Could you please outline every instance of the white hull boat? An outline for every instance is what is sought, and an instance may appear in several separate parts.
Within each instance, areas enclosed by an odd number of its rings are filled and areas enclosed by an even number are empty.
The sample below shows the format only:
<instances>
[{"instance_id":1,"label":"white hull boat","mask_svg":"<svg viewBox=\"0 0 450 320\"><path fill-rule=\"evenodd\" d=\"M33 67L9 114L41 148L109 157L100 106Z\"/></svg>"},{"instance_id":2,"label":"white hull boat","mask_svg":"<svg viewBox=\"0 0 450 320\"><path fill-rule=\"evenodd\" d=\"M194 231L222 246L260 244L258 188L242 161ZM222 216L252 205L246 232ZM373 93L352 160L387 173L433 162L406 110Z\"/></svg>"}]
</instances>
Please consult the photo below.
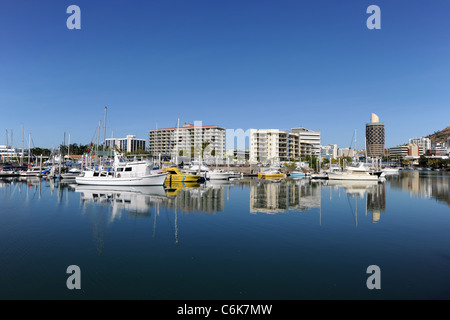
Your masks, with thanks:
<instances>
[{"instance_id":1,"label":"white hull boat","mask_svg":"<svg viewBox=\"0 0 450 320\"><path fill-rule=\"evenodd\" d=\"M383 172L387 175L399 174L399 169L397 168L386 167L381 170L381 172Z\"/></svg>"},{"instance_id":2,"label":"white hull boat","mask_svg":"<svg viewBox=\"0 0 450 320\"><path fill-rule=\"evenodd\" d=\"M28 169L28 170L20 172L20 176L31 177L38 177L42 176L42 174L43 168L39 167L32 167Z\"/></svg>"},{"instance_id":3,"label":"white hull boat","mask_svg":"<svg viewBox=\"0 0 450 320\"><path fill-rule=\"evenodd\" d=\"M368 181L379 181L380 177L386 175L383 173L376 173L371 171L362 164L358 165L360 166L354 167L347 167L345 171L341 172L330 172L327 174L329 180L347 180Z\"/></svg>"},{"instance_id":4,"label":"white hull boat","mask_svg":"<svg viewBox=\"0 0 450 320\"><path fill-rule=\"evenodd\" d=\"M135 161L131 162L121 161L118 154L116 152L113 167L99 171L89 170L84 172L79 176L75 177L76 184L91 185L114 186L163 186L168 173L163 173L161 170L157 171L152 170L153 164L148 161Z\"/></svg>"},{"instance_id":5,"label":"white hull boat","mask_svg":"<svg viewBox=\"0 0 450 320\"><path fill-rule=\"evenodd\" d=\"M94 176L86 175L86 172L84 176L79 176L75 177L76 184L91 185L116 186L157 186L164 185L166 179L167 173L152 174L143 176L127 177L119 177L112 175Z\"/></svg>"},{"instance_id":6,"label":"white hull boat","mask_svg":"<svg viewBox=\"0 0 450 320\"><path fill-rule=\"evenodd\" d=\"M64 179L74 179L81 174L81 170L75 168L70 170L66 173L61 174L61 178Z\"/></svg>"},{"instance_id":7,"label":"white hull boat","mask_svg":"<svg viewBox=\"0 0 450 320\"><path fill-rule=\"evenodd\" d=\"M233 177L236 177L234 172L226 172L222 170L216 169L218 170L211 170L210 168L203 164L199 166L198 164L193 164L195 165L192 165L188 168L184 169L184 172L188 173L201 175L203 177L207 180L227 180Z\"/></svg>"}]
</instances>

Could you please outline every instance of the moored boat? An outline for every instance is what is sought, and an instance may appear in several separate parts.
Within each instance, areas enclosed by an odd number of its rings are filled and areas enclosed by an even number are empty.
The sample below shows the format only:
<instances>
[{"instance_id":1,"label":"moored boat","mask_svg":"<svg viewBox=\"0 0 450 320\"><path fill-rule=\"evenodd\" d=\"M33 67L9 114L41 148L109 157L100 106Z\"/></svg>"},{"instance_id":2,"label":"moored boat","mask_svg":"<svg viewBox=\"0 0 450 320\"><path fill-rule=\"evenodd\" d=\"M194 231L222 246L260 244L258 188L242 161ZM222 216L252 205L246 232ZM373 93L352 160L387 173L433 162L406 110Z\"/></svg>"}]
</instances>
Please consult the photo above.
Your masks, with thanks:
<instances>
[{"instance_id":1,"label":"moored boat","mask_svg":"<svg viewBox=\"0 0 450 320\"><path fill-rule=\"evenodd\" d=\"M197 182L203 180L203 177L200 175L180 172L182 171L176 167L164 167L161 172L167 173L167 181L172 182Z\"/></svg>"},{"instance_id":2,"label":"moored boat","mask_svg":"<svg viewBox=\"0 0 450 320\"><path fill-rule=\"evenodd\" d=\"M121 161L121 156L115 152L115 160L113 166L109 168L104 168L100 170L86 170L79 176L75 177L76 184L97 185L124 186L146 186L163 185L168 174L161 171L163 170L153 170L153 163L149 161Z\"/></svg>"},{"instance_id":3,"label":"moored boat","mask_svg":"<svg viewBox=\"0 0 450 320\"><path fill-rule=\"evenodd\" d=\"M350 166L346 167L344 171L340 172L328 172L327 174L329 180L355 180L374 181L378 181L380 177L385 175L381 172L377 173L370 170L361 163L357 166Z\"/></svg>"},{"instance_id":4,"label":"moored boat","mask_svg":"<svg viewBox=\"0 0 450 320\"><path fill-rule=\"evenodd\" d=\"M258 178L261 179L281 179L286 178L286 174L282 173L280 169L272 169L270 168L268 169L258 173Z\"/></svg>"}]
</instances>

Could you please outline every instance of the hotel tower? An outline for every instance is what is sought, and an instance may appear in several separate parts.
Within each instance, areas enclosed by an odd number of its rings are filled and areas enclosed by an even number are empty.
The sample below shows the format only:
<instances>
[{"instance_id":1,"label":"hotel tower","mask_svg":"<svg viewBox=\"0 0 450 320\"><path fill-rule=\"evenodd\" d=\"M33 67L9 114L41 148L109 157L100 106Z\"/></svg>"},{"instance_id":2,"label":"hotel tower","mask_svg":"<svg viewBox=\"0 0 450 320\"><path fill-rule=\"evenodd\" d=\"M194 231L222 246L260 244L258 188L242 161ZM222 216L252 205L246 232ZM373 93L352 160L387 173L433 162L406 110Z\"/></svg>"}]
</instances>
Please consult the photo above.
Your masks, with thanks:
<instances>
[{"instance_id":1,"label":"hotel tower","mask_svg":"<svg viewBox=\"0 0 450 320\"><path fill-rule=\"evenodd\" d=\"M385 141L385 136L384 123L379 123L379 118L376 114L372 113L371 116L371 122L366 124L366 142L367 158L379 158L384 155Z\"/></svg>"}]
</instances>

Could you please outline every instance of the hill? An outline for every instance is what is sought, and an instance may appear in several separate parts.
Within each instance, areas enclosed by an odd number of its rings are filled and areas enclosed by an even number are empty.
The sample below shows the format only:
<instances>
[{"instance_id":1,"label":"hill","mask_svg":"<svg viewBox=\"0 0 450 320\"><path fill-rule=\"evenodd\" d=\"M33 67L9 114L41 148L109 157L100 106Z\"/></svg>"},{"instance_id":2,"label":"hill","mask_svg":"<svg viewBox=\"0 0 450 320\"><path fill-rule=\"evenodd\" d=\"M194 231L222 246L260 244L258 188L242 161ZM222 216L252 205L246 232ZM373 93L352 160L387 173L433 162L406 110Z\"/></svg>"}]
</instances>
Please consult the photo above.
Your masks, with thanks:
<instances>
[{"instance_id":1,"label":"hill","mask_svg":"<svg viewBox=\"0 0 450 320\"><path fill-rule=\"evenodd\" d=\"M446 142L448 137L450 136L450 126L447 126L446 128L440 131L434 132L434 133L427 136L425 137L430 138L430 139L432 143L441 142Z\"/></svg>"}]
</instances>

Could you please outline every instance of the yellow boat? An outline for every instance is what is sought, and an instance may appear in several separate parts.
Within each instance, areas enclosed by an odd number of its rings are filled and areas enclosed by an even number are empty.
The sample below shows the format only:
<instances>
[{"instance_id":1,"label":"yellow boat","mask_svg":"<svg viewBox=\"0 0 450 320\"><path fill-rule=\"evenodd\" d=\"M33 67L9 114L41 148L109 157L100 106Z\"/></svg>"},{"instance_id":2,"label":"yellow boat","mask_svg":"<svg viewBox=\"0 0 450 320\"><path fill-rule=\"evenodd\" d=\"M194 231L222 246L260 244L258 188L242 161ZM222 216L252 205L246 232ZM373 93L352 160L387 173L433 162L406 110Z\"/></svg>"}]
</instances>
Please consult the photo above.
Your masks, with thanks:
<instances>
[{"instance_id":1,"label":"yellow boat","mask_svg":"<svg viewBox=\"0 0 450 320\"><path fill-rule=\"evenodd\" d=\"M270 171L263 172L259 172L258 174L258 178L261 179L281 179L286 178L286 174L282 173L278 170L268 170Z\"/></svg>"},{"instance_id":2,"label":"yellow boat","mask_svg":"<svg viewBox=\"0 0 450 320\"><path fill-rule=\"evenodd\" d=\"M189 174L183 173L176 167L164 167L163 169L163 173L168 173L168 174L165 181L166 183L177 182L197 182L203 179L200 175Z\"/></svg>"}]
</instances>

